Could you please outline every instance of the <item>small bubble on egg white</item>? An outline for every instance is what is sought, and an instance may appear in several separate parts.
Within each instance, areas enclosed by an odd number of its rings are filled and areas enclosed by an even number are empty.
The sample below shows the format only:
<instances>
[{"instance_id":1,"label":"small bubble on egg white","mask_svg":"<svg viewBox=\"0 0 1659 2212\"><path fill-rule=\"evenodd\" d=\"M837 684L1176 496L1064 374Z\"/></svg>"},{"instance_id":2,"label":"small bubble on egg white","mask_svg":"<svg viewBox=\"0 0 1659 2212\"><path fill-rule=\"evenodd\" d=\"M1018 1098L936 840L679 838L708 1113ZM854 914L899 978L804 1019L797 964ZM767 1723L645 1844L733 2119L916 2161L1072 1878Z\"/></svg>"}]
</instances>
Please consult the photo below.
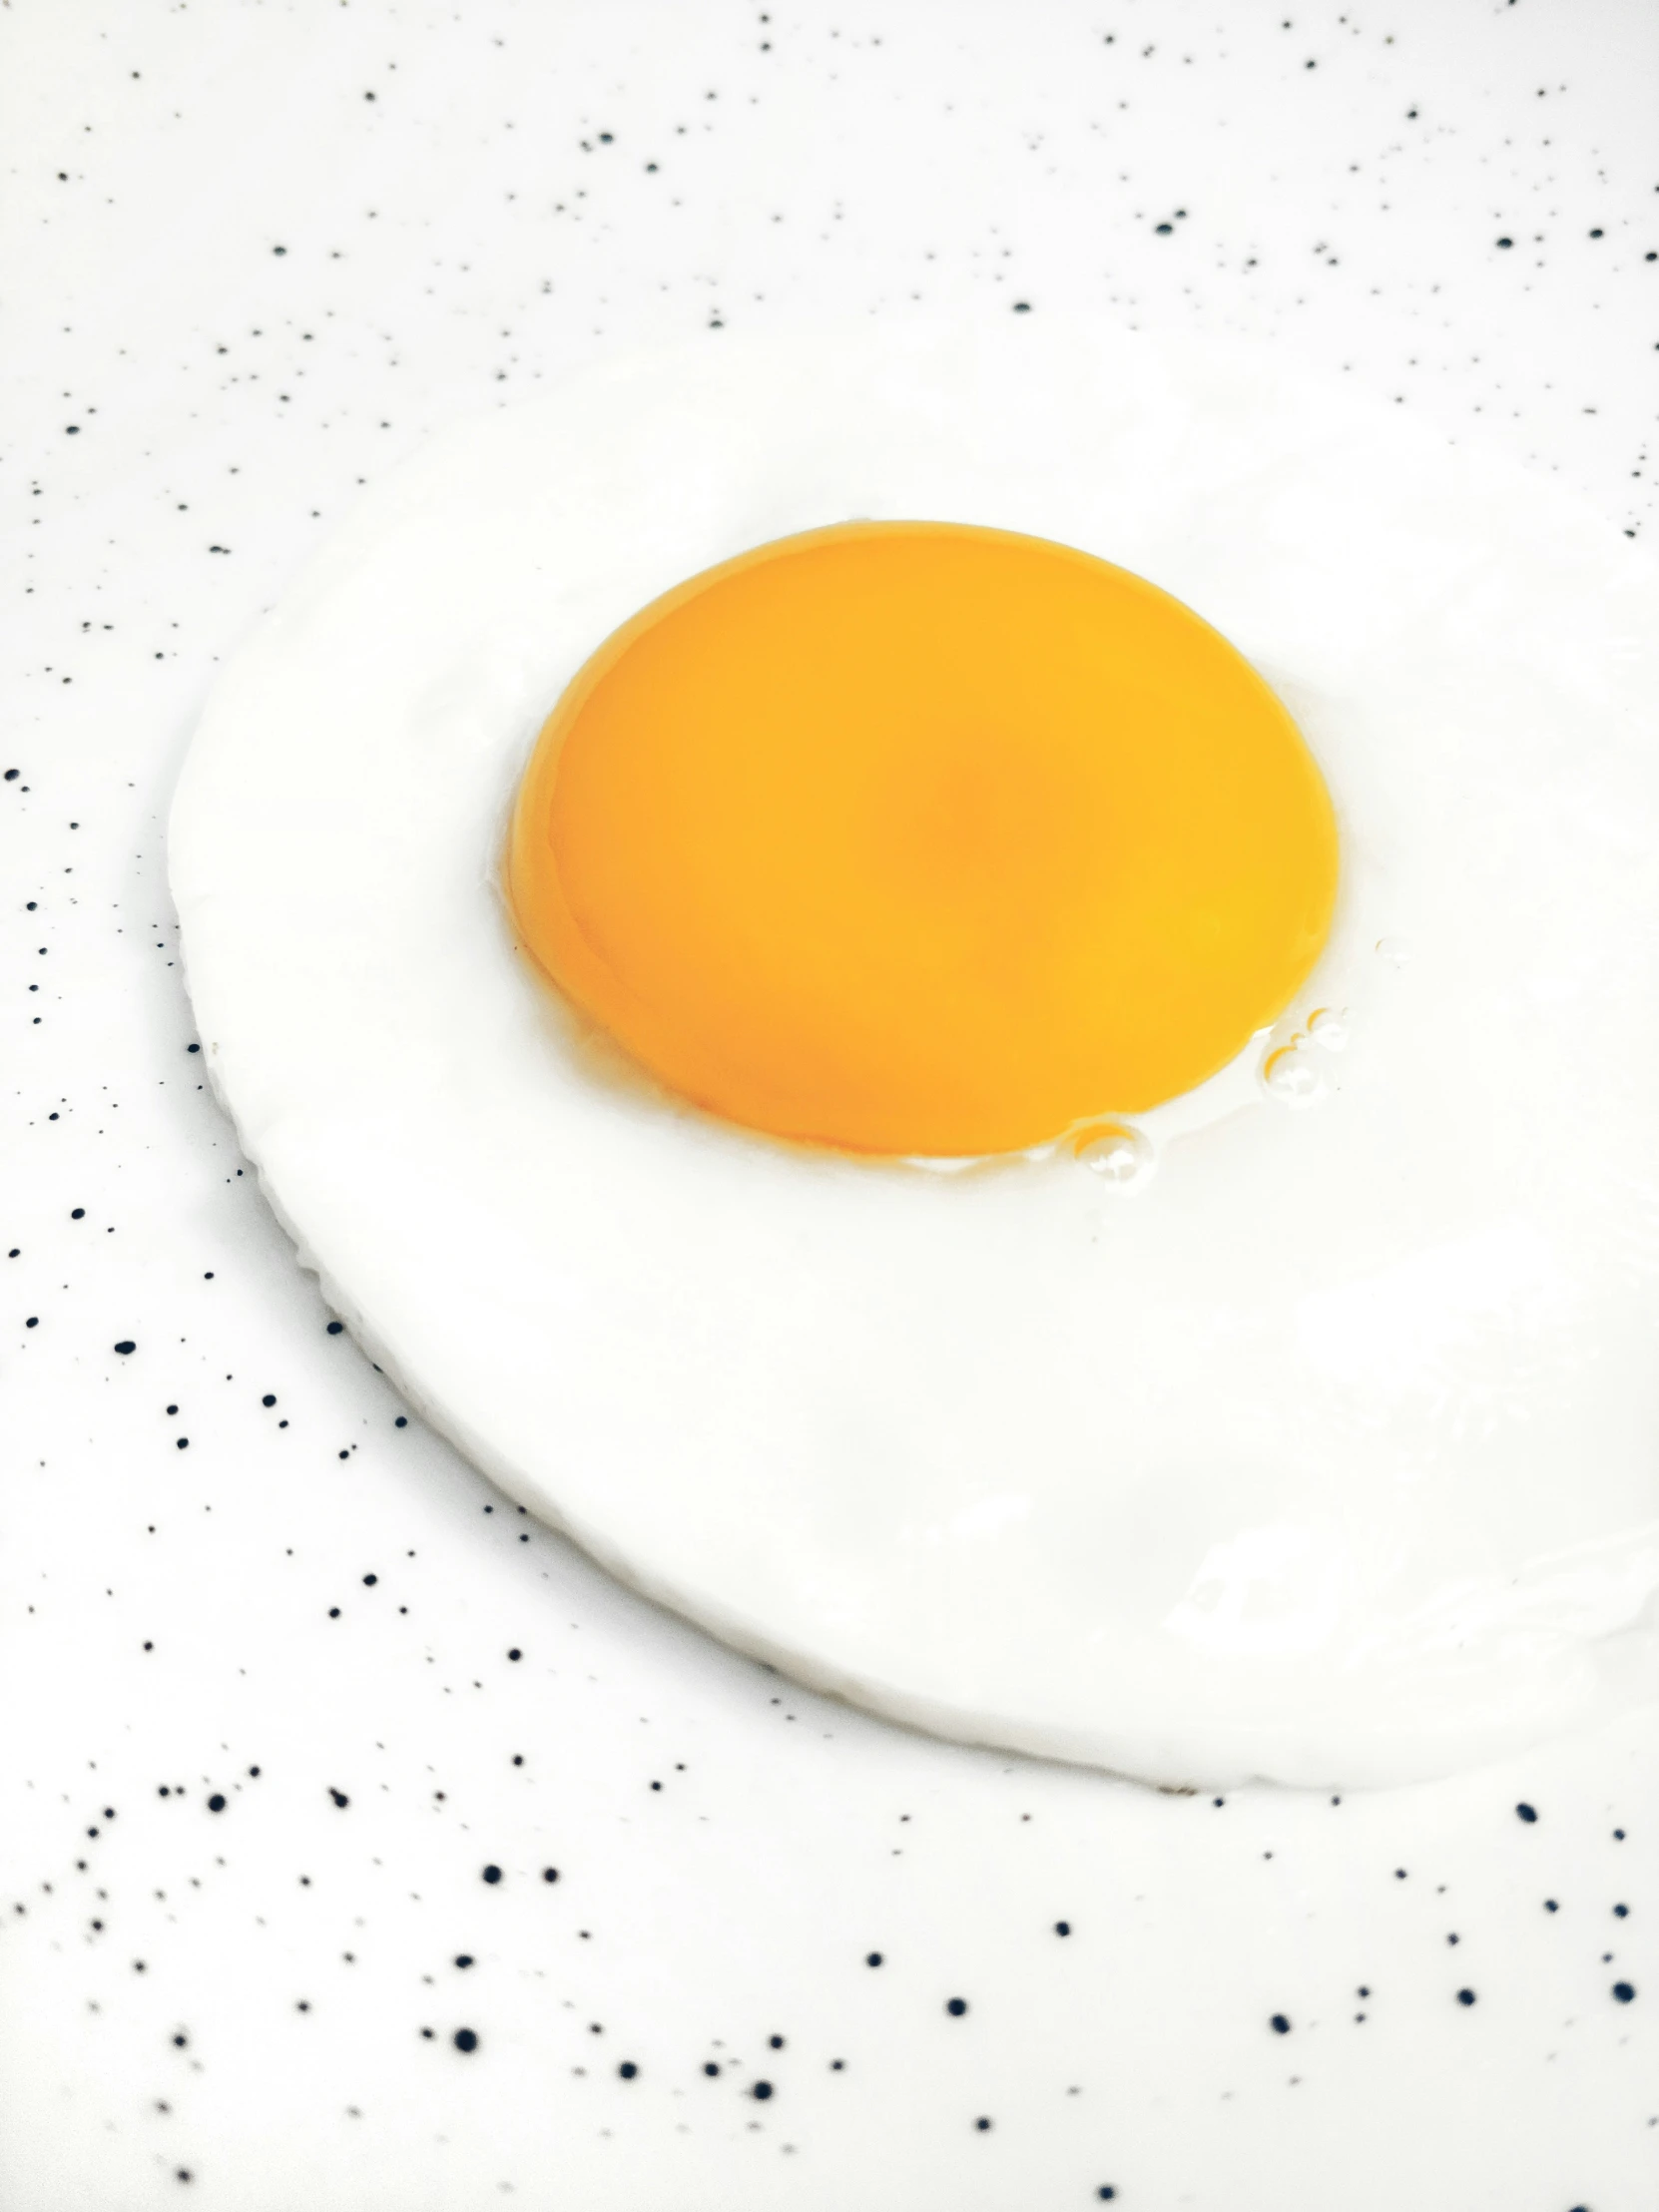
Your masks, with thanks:
<instances>
[{"instance_id":1,"label":"small bubble on egg white","mask_svg":"<svg viewBox=\"0 0 1659 2212\"><path fill-rule=\"evenodd\" d=\"M1270 1096L1285 1105L1300 1108L1314 1104L1326 1090L1326 1078L1323 1071L1297 1042L1273 1051L1263 1064L1263 1082Z\"/></svg>"},{"instance_id":2,"label":"small bubble on egg white","mask_svg":"<svg viewBox=\"0 0 1659 2212\"><path fill-rule=\"evenodd\" d=\"M1076 1145L1076 1157L1113 1192L1126 1196L1145 1187L1154 1172L1157 1158L1145 1133L1125 1123L1108 1123L1090 1130Z\"/></svg>"},{"instance_id":3,"label":"small bubble on egg white","mask_svg":"<svg viewBox=\"0 0 1659 2212\"><path fill-rule=\"evenodd\" d=\"M1378 940L1375 949L1379 956L1387 964L1395 968L1401 968L1408 964L1414 950L1411 939L1402 935L1388 935Z\"/></svg>"},{"instance_id":4,"label":"small bubble on egg white","mask_svg":"<svg viewBox=\"0 0 1659 2212\"><path fill-rule=\"evenodd\" d=\"M1336 1008L1320 1008L1313 1013L1309 1020L1307 1033L1311 1040L1330 1052L1340 1052L1348 1045L1350 1033L1348 1020L1344 1010Z\"/></svg>"}]
</instances>

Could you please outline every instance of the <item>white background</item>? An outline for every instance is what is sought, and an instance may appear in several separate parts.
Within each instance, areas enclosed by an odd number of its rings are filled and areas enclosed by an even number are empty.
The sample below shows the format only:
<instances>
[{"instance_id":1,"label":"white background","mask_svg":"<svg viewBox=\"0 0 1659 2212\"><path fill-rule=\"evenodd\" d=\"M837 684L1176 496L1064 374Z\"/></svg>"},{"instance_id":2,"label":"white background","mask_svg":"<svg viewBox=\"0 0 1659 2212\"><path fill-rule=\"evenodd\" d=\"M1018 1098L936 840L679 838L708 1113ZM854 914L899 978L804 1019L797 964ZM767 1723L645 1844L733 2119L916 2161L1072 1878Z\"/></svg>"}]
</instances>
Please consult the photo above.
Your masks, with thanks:
<instances>
[{"instance_id":1,"label":"white background","mask_svg":"<svg viewBox=\"0 0 1659 2212\"><path fill-rule=\"evenodd\" d=\"M0 2212L106 2212L191 2202L257 2212L460 2212L512 2200L581 2212L870 2212L1196 2206L1220 2212L1634 2212L1654 2201L1659 2138L1652 1920L1659 1765L1639 1724L1445 1786L1341 1803L1258 1792L1189 1800L925 1743L803 1695L630 1598L520 1515L400 1410L296 1271L198 1076L165 884L162 825L179 758L216 667L362 483L437 425L627 343L824 317L1107 309L1149 327L1241 332L1578 485L1626 531L1650 521L1659 313L1659 12L1630 0L1405 0L1376 13L1262 0L737 5L14 0L0 9L0 487L6 515L0 809L0 1424L6 1754L0 1769Z\"/></svg>"}]
</instances>

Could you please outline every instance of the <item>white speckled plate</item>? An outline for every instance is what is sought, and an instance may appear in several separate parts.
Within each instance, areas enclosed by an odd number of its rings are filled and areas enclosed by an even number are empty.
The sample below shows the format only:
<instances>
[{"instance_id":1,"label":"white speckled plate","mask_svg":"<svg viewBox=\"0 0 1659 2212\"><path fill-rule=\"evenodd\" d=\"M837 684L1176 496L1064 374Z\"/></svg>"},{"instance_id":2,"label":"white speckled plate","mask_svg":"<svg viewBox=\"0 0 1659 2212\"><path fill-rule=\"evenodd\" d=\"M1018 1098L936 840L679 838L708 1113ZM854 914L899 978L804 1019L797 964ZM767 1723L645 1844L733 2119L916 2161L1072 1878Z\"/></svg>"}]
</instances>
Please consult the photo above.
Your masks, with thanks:
<instances>
[{"instance_id":1,"label":"white speckled plate","mask_svg":"<svg viewBox=\"0 0 1659 2212\"><path fill-rule=\"evenodd\" d=\"M1256 1788L1186 1798L918 1737L790 1687L622 1588L505 1499L418 1420L330 1320L263 1202L201 1072L163 869L162 823L186 742L221 665L368 482L440 425L622 348L812 317L1107 312L1163 330L1235 331L1579 488L1620 528L1651 529L1654 23L1641 10L1540 0L1488 12L1403 0L1384 14L1124 5L724 12L645 0L206 10L153 0L14 1L0 16L8 381L0 464L13 496L0 679L0 1660L9 1689L0 1785L0 2205L23 2212L457 2212L556 2203L570 2212L1649 2212L1655 2193L1659 1763L1640 1717L1435 1786L1331 1798Z\"/></svg>"}]
</instances>

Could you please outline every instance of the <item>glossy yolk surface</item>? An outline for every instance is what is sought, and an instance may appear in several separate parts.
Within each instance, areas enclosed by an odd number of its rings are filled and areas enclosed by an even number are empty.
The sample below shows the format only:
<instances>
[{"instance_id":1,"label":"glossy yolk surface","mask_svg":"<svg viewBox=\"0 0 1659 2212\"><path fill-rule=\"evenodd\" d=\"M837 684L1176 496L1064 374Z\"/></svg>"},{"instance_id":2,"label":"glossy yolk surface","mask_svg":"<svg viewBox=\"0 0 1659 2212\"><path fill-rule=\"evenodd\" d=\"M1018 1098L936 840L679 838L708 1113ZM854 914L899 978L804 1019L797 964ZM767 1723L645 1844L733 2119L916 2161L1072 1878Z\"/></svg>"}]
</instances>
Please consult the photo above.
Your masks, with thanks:
<instances>
[{"instance_id":1,"label":"glossy yolk surface","mask_svg":"<svg viewBox=\"0 0 1659 2212\"><path fill-rule=\"evenodd\" d=\"M1285 1009L1324 943L1335 898L1338 840L1319 768L1283 706L1233 647L1181 604L1132 574L1051 541L953 524L844 525L775 542L694 578L645 609L597 651L555 706L524 776L510 830L506 888L523 943L560 989L667 1086L719 1115L761 1131L863 1153L963 1156L1026 1148L1100 1113L1141 1111L1207 1079Z\"/></svg>"}]
</instances>

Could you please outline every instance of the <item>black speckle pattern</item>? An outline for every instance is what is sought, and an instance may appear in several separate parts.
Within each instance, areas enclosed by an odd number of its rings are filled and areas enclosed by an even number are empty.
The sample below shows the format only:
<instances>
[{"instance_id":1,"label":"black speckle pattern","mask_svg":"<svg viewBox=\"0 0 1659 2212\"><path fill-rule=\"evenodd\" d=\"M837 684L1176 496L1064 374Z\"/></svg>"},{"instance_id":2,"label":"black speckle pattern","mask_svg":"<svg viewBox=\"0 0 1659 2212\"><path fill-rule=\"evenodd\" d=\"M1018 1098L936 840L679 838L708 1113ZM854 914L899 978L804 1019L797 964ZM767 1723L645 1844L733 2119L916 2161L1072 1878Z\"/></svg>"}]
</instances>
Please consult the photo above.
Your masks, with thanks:
<instances>
[{"instance_id":1,"label":"black speckle pattern","mask_svg":"<svg viewBox=\"0 0 1659 2212\"><path fill-rule=\"evenodd\" d=\"M1652 2201L1655 1760L1640 1729L1619 1727L1417 1791L1152 1791L891 1731L732 1656L621 1589L506 1500L424 1427L297 1267L211 1095L216 1046L183 991L164 837L178 751L221 664L367 488L455 413L507 404L623 347L826 320L1111 315L1152 328L1241 334L1578 487L1632 538L1651 536L1659 208L1651 129L1659 19L1637 6L1259 10L1168 0L1083 8L408 7L5 9L8 378L0 445L12 546L0 632L0 1283L7 1528L0 1654L12 1692L0 1789L0 2082L7 2212L97 2212L178 2195L223 2212L487 2205L1165 2207L1323 2212L1347 2196L1329 2146L1364 2146L1358 2196L1419 2212L1620 2212Z\"/></svg>"}]
</instances>

